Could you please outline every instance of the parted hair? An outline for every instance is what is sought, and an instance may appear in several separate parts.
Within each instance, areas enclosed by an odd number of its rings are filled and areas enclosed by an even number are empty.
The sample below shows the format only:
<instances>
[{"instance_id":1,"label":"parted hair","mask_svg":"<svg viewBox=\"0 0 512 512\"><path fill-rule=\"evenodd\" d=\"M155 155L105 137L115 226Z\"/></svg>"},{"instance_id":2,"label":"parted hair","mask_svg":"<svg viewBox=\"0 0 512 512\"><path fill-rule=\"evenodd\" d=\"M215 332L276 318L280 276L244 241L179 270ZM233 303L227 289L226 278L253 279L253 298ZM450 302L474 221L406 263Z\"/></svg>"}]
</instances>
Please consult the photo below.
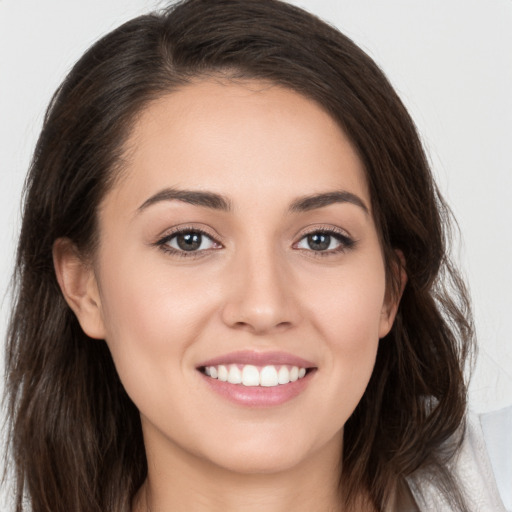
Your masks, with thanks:
<instances>
[{"instance_id":1,"label":"parted hair","mask_svg":"<svg viewBox=\"0 0 512 512\"><path fill-rule=\"evenodd\" d=\"M8 461L15 484L16 512L129 512L133 497L146 477L147 467L139 414L120 382L105 341L88 338L60 292L52 260L52 247L57 238L68 237L84 256L93 254L97 245L97 206L123 170L123 148L137 115L153 100L203 77L221 77L228 80L259 79L297 91L317 103L337 121L363 162L387 271L389 293L399 293L400 285L396 265L405 265L407 278L394 327L380 342L375 367L364 396L345 425L340 480L341 497L349 506L361 490L368 491L372 504L380 510L386 505L395 486L417 470L431 471L458 511L466 509L445 465L457 447L448 442L463 431L466 402L465 364L474 342L468 294L448 255L451 215L436 186L415 125L388 80L371 58L342 33L309 13L278 0L184 0L158 12L137 17L109 33L92 46L74 66L50 102L25 185L22 223L13 282L14 303L9 326L6 353L6 399L9 435Z\"/></svg>"}]
</instances>

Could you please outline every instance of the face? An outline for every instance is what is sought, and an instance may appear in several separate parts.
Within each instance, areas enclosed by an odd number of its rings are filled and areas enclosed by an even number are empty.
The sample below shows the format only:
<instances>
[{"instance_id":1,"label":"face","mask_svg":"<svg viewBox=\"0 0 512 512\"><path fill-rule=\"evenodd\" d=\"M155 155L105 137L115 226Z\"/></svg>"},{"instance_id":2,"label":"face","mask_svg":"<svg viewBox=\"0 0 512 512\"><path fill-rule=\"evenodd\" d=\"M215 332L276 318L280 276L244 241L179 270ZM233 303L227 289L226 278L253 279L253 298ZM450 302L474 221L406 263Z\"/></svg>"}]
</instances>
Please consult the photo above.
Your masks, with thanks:
<instances>
[{"instance_id":1,"label":"face","mask_svg":"<svg viewBox=\"0 0 512 512\"><path fill-rule=\"evenodd\" d=\"M290 90L257 82L239 84L201 81L172 93L148 106L138 119L126 147L126 167L118 182L103 200L99 214L100 242L93 266L91 300L98 312L78 314L83 327L91 335L105 338L123 384L141 414L146 445L155 452L174 451L238 472L267 472L292 468L323 450L341 449L343 426L361 398L373 370L379 339L389 331L396 308L386 300L385 269L362 163L344 133L317 104Z\"/></svg>"}]
</instances>

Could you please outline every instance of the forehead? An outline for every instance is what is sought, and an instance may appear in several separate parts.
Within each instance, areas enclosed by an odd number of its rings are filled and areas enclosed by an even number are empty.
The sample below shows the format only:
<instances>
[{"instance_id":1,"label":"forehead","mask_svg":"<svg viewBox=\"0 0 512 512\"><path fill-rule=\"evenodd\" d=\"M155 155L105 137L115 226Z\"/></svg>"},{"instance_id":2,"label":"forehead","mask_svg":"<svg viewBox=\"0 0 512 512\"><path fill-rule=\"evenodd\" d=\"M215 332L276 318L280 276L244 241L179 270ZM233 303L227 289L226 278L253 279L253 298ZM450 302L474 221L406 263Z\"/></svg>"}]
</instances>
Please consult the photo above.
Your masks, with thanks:
<instances>
[{"instance_id":1,"label":"forehead","mask_svg":"<svg viewBox=\"0 0 512 512\"><path fill-rule=\"evenodd\" d=\"M132 196L131 200L141 202L161 187L185 187L189 189L208 190L223 194L256 197L268 200L324 192L341 188L362 196L368 206L370 202L363 166L354 148L337 123L315 102L292 90L260 81L246 81L242 82L203 80L180 88L150 103L138 116L125 147L125 168L121 182L116 189Z\"/></svg>"}]
</instances>

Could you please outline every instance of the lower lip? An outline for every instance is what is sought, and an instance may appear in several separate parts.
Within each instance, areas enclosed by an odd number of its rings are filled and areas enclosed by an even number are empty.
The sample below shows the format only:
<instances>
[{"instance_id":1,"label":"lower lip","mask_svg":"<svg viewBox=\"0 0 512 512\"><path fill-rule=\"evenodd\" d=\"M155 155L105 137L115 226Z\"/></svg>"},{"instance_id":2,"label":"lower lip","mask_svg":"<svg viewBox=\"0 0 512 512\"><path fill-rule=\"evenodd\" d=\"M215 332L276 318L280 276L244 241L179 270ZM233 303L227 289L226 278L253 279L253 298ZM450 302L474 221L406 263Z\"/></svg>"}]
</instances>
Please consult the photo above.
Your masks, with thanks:
<instances>
[{"instance_id":1,"label":"lower lip","mask_svg":"<svg viewBox=\"0 0 512 512\"><path fill-rule=\"evenodd\" d=\"M308 372L304 377L290 383L270 387L256 386L245 386L241 384L233 384L212 378L200 372L207 385L214 391L225 398L239 405L251 407L269 407L283 404L293 399L305 390L315 372L314 370Z\"/></svg>"}]
</instances>

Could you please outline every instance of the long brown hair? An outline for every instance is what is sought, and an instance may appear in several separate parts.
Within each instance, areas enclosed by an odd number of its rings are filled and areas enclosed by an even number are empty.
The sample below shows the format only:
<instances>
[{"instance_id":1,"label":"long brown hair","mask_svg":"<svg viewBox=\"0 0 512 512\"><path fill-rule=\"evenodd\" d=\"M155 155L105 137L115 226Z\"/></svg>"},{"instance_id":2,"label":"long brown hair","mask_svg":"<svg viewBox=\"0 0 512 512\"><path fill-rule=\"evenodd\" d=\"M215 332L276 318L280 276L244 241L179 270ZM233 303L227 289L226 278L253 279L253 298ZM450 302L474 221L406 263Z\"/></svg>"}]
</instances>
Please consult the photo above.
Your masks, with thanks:
<instances>
[{"instance_id":1,"label":"long brown hair","mask_svg":"<svg viewBox=\"0 0 512 512\"><path fill-rule=\"evenodd\" d=\"M64 300L57 283L52 260L52 246L57 238L68 237L84 255L95 252L98 204L123 168L123 146L137 114L151 101L199 77L220 75L229 79L259 78L294 90L316 101L336 120L352 142L364 164L387 269L390 293L396 293L397 248L404 256L408 278L394 328L380 343L375 368L366 392L345 427L341 482L344 499L349 504L364 489L377 509L385 506L396 483L420 468L433 471L456 508L465 508L446 470L446 441L462 430L466 401L464 365L474 340L467 291L447 255L449 212L437 189L414 124L385 76L371 59L343 34L305 11L276 0L184 0L160 12L135 18L101 39L84 54L55 93L47 112L26 183L23 218L14 279L15 302L9 328L6 360L10 447L16 485L16 511L55 512L127 512L133 497L145 478L147 469L139 415L120 382L105 342L87 338Z\"/></svg>"}]
</instances>

